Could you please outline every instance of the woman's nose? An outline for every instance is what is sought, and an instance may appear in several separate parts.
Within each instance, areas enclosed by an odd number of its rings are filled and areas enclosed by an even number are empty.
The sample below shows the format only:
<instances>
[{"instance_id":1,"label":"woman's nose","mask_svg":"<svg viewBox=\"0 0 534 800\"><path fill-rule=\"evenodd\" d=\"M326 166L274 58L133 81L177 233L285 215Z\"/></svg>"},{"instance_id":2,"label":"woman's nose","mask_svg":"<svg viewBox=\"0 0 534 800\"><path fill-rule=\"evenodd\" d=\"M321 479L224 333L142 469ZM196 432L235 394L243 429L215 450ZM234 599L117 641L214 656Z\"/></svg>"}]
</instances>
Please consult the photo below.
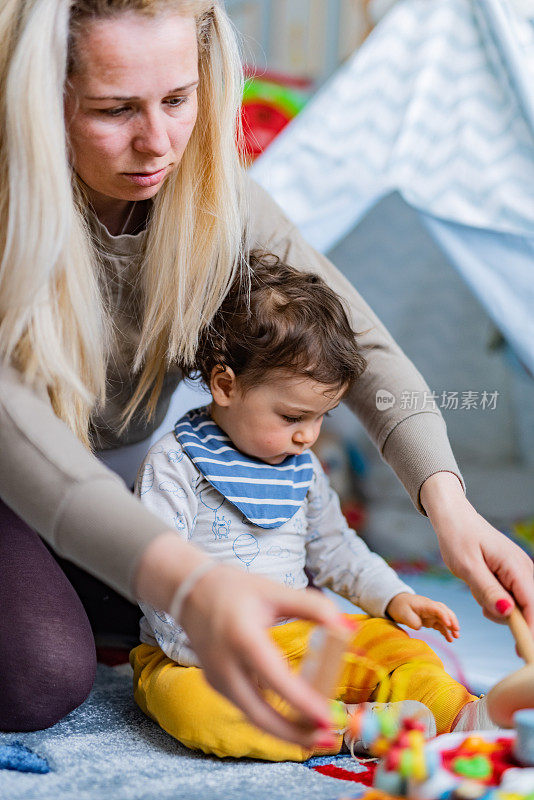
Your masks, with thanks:
<instances>
[{"instance_id":1,"label":"woman's nose","mask_svg":"<svg viewBox=\"0 0 534 800\"><path fill-rule=\"evenodd\" d=\"M165 117L156 112L151 114L144 115L140 122L140 128L134 138L133 145L135 150L155 156L164 156L170 148L170 141L167 129L167 121Z\"/></svg>"}]
</instances>

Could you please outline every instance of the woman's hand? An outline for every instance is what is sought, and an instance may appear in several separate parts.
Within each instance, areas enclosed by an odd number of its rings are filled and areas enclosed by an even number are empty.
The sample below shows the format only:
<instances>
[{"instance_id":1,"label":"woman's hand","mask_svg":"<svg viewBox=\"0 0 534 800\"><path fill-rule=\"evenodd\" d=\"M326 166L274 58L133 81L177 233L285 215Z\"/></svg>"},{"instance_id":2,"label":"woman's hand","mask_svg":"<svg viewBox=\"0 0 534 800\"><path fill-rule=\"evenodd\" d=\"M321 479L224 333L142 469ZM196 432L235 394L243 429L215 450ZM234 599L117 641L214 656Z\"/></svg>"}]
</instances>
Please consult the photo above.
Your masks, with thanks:
<instances>
[{"instance_id":1,"label":"woman's hand","mask_svg":"<svg viewBox=\"0 0 534 800\"><path fill-rule=\"evenodd\" d=\"M317 743L317 727L322 739L330 725L330 716L327 702L301 678L291 673L265 630L281 619L291 617L311 619L325 625L336 626L340 616L334 605L316 590L291 590L282 585L230 566L218 565L195 585L185 601L182 614L182 623L201 662L206 676L211 685L238 706L254 724L280 738L310 747ZM263 697L264 690L271 690L288 702L301 721L291 721L274 710Z\"/></svg>"},{"instance_id":2,"label":"woman's hand","mask_svg":"<svg viewBox=\"0 0 534 800\"><path fill-rule=\"evenodd\" d=\"M395 596L389 603L386 610L388 615L396 622L407 625L413 629L418 630L422 627L437 629L450 642L459 637L459 624L456 616L453 611L444 604L420 595L403 592Z\"/></svg>"},{"instance_id":3,"label":"woman's hand","mask_svg":"<svg viewBox=\"0 0 534 800\"><path fill-rule=\"evenodd\" d=\"M331 727L330 710L327 701L298 676L291 672L265 630L281 619L291 617L309 619L330 627L342 625L339 612L330 600L314 590L293 590L259 576L249 574L237 568L220 564L206 572L193 586L183 602L180 622L185 629L210 684L242 710L251 722L274 736L311 748L328 737ZM138 596L156 607L169 610L172 598L181 582L207 556L194 547L184 542L174 532L158 536L143 554L136 576L135 589ZM271 690L284 699L295 712L294 719L290 720L274 710L263 697L264 690Z\"/></svg>"},{"instance_id":4,"label":"woman's hand","mask_svg":"<svg viewBox=\"0 0 534 800\"><path fill-rule=\"evenodd\" d=\"M519 547L480 516L466 499L460 483L454 473L440 472L427 479L420 490L421 501L435 530L443 559L450 570L468 584L474 597L483 608L485 616L496 622L505 622L512 608L511 600L521 609L532 631L534 632L534 572L532 559ZM496 605L501 600L508 601L508 611L500 614ZM501 607L506 608L506 603L499 603Z\"/></svg>"}]
</instances>

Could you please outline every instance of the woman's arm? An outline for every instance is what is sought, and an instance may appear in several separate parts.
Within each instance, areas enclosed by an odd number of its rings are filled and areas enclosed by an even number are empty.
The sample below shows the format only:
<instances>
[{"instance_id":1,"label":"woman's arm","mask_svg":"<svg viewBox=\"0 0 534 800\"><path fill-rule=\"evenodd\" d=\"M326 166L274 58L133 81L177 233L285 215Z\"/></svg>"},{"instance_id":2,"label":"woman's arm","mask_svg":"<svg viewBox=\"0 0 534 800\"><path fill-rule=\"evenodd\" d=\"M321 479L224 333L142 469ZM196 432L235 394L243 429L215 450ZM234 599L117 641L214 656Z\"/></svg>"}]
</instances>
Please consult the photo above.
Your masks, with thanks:
<instances>
[{"instance_id":1,"label":"woman's arm","mask_svg":"<svg viewBox=\"0 0 534 800\"><path fill-rule=\"evenodd\" d=\"M55 415L45 395L39 396L24 385L15 371L0 366L0 497L23 519L38 531L58 553L109 584L132 601L139 599L168 612L177 589L192 570L207 558L204 554L168 530L168 524L146 510L117 477L88 452ZM241 708L251 721L274 735L311 747L316 738L317 725L329 728L329 711L324 699L289 671L265 631L280 617L299 616L335 626L339 614L331 602L314 591L298 592L221 565L202 577L186 597L181 620L211 683ZM305 727L277 715L262 697L259 687L277 692L309 725Z\"/></svg>"},{"instance_id":2,"label":"woman's arm","mask_svg":"<svg viewBox=\"0 0 534 800\"><path fill-rule=\"evenodd\" d=\"M402 408L401 398L404 392L417 392L420 397L430 390L423 378L354 288L327 259L312 248L264 190L249 179L250 204L249 243L274 253L295 267L318 272L349 304L354 329L362 334L359 341L366 348L367 368L347 398L347 403L357 415L384 459L397 474L418 510L428 515L437 534L444 560L451 570L466 581L489 618L503 621L495 611L495 600L512 596L522 609L534 633L534 583L531 559L517 546L478 515L465 497L462 479L448 440L445 423L438 408L415 412ZM377 393L384 389L392 398L392 404L382 409L377 402Z\"/></svg>"},{"instance_id":3,"label":"woman's arm","mask_svg":"<svg viewBox=\"0 0 534 800\"><path fill-rule=\"evenodd\" d=\"M23 383L15 370L0 366L0 494L3 500L50 544L56 552L99 578L134 602L133 579L140 557L152 540L168 529L166 524L141 506L128 490L120 478L108 469L80 443L64 423L55 416L46 394L39 396Z\"/></svg>"}]
</instances>

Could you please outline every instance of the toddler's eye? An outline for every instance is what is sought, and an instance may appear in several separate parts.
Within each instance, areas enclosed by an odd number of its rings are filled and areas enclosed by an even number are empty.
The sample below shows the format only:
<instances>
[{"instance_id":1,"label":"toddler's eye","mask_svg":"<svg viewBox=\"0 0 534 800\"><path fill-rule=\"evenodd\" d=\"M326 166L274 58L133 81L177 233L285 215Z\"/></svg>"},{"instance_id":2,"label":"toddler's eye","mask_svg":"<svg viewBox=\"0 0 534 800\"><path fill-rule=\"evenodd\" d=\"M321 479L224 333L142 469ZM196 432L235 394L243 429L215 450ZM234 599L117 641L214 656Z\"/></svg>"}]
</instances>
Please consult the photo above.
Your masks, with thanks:
<instances>
[{"instance_id":1,"label":"toddler's eye","mask_svg":"<svg viewBox=\"0 0 534 800\"><path fill-rule=\"evenodd\" d=\"M282 415L282 417L286 422L290 424L294 424L300 422L302 419L302 417L292 417L284 415Z\"/></svg>"}]
</instances>

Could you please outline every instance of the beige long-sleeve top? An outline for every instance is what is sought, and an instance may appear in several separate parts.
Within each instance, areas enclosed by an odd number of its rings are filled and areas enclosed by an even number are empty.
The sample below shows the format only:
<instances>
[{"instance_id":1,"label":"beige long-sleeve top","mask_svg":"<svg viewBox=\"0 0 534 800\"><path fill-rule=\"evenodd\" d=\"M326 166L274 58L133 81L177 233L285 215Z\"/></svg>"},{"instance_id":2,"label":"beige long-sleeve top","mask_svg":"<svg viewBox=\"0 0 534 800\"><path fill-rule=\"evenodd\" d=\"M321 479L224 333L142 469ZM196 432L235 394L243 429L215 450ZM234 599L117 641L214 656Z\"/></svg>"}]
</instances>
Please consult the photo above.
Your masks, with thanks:
<instances>
[{"instance_id":1,"label":"beige long-sleeve top","mask_svg":"<svg viewBox=\"0 0 534 800\"><path fill-rule=\"evenodd\" d=\"M45 392L27 387L13 369L0 366L0 497L60 554L93 574L130 599L134 599L132 583L138 561L151 541L168 528L168 524L144 508L118 477L88 452L54 413ZM422 483L431 475L442 470L460 474L448 440L444 420L438 410L414 411L401 407L401 393L430 391L424 380L357 292L326 258L313 250L265 192L249 181L251 212L247 227L249 244L275 254L294 267L317 271L345 300L351 311L354 330L364 332L359 343L367 348L368 367L347 400L366 428L372 440L403 483L420 511L419 492ZM134 279L145 234L112 236L94 219L95 240L104 257L109 285L114 304L115 342L110 362L108 399L104 410L94 420L94 429L99 448L108 449L143 440L163 421L172 393L182 377L178 369L168 371L154 420L148 425L138 416L121 438L117 433L120 412L133 393L135 382L129 371L139 334L135 311L139 304ZM396 401L384 410L377 409L376 392L387 389Z\"/></svg>"}]
</instances>

